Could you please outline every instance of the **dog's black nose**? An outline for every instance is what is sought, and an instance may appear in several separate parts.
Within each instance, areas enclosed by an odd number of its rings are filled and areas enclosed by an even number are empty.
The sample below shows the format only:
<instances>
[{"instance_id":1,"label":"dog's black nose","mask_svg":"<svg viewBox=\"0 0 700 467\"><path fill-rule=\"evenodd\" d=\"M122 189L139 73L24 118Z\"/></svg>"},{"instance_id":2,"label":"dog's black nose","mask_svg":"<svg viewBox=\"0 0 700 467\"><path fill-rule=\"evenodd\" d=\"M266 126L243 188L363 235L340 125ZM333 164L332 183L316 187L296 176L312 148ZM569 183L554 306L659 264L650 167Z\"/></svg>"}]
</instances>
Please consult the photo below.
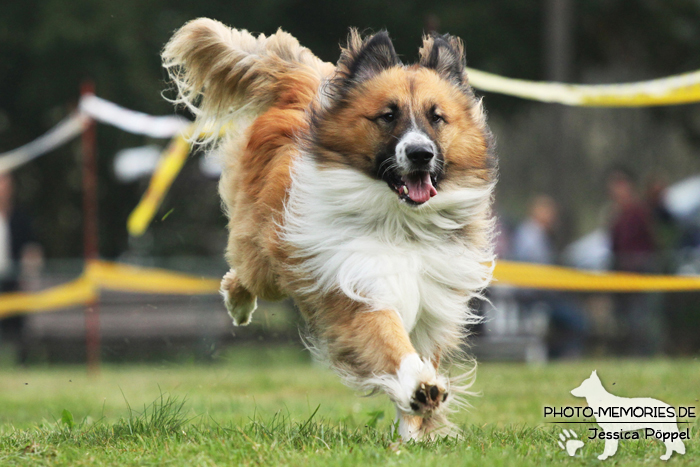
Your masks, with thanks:
<instances>
[{"instance_id":1,"label":"dog's black nose","mask_svg":"<svg viewBox=\"0 0 700 467\"><path fill-rule=\"evenodd\" d=\"M413 163L419 165L424 165L430 162L435 155L429 149L424 146L408 146L406 149L406 155L409 160Z\"/></svg>"}]
</instances>

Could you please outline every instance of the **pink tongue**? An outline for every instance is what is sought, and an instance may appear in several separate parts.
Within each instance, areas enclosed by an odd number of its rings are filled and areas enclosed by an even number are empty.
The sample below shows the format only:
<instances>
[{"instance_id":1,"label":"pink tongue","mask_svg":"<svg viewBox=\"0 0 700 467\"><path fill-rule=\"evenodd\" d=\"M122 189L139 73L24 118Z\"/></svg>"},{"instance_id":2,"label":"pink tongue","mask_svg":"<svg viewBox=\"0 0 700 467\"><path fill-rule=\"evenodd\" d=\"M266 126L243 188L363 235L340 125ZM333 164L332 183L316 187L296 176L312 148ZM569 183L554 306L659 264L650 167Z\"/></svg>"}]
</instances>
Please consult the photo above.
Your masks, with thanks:
<instances>
[{"instance_id":1,"label":"pink tongue","mask_svg":"<svg viewBox=\"0 0 700 467\"><path fill-rule=\"evenodd\" d=\"M437 194L437 190L433 187L429 172L424 172L416 177L403 177L402 179L409 191L408 195L411 200L417 203L424 203Z\"/></svg>"}]
</instances>

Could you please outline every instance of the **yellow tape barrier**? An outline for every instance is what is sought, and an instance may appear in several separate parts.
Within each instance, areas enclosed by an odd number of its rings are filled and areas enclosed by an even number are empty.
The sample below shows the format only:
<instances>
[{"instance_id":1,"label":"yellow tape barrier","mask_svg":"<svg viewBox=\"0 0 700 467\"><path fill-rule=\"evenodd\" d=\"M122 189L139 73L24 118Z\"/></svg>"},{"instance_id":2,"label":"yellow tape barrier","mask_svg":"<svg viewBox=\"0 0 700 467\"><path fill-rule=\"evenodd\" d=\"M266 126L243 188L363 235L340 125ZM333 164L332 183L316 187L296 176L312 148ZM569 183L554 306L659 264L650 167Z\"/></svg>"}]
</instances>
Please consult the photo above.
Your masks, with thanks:
<instances>
[{"instance_id":1,"label":"yellow tape barrier","mask_svg":"<svg viewBox=\"0 0 700 467\"><path fill-rule=\"evenodd\" d=\"M72 282L38 292L30 293L19 292L0 295L0 318L15 315L42 312L89 303L95 300L97 296L97 290L93 283L85 276L82 276Z\"/></svg>"},{"instance_id":2,"label":"yellow tape barrier","mask_svg":"<svg viewBox=\"0 0 700 467\"><path fill-rule=\"evenodd\" d=\"M563 267L504 261L498 261L494 273L494 286L508 286L524 288L569 291L596 292L624 292L687 291L700 290L700 276L685 276L649 275L615 272L589 272Z\"/></svg>"},{"instance_id":3,"label":"yellow tape barrier","mask_svg":"<svg viewBox=\"0 0 700 467\"><path fill-rule=\"evenodd\" d=\"M41 291L32 293L17 292L0 295L0 318L17 314L47 311L90 303L98 297L100 290L108 290L139 293L193 295L217 293L220 279L202 278L160 269L139 267L102 261L93 261L88 264L84 273L74 281Z\"/></svg>"},{"instance_id":4,"label":"yellow tape barrier","mask_svg":"<svg viewBox=\"0 0 700 467\"><path fill-rule=\"evenodd\" d=\"M174 138L166 149L161 157L147 189L140 202L130 215L127 222L127 227L130 234L136 236L142 235L148 227L174 180L181 170L189 154L191 147L185 136L179 135Z\"/></svg>"},{"instance_id":5,"label":"yellow tape barrier","mask_svg":"<svg viewBox=\"0 0 700 467\"><path fill-rule=\"evenodd\" d=\"M162 203L164 198L175 179L181 170L190 152L193 132L197 129L197 123L192 123L184 133L173 138L168 146L162 154L145 193L137 206L130 215L127 221L127 229L130 235L139 236L145 232ZM231 128L231 124L227 124L218 129L218 137L223 136L227 130ZM211 136L214 129L206 128L199 133L198 137Z\"/></svg>"},{"instance_id":6,"label":"yellow tape barrier","mask_svg":"<svg viewBox=\"0 0 700 467\"><path fill-rule=\"evenodd\" d=\"M0 295L0 318L16 314L33 313L86 304L96 300L101 289L125 292L186 295L213 294L218 292L219 279L201 278L160 269L139 267L102 261L89 262L84 274L72 282L34 293L11 293ZM493 287L514 287L566 291L595 292L639 292L662 291L687 291L700 290L700 277L643 275L626 273L594 273L560 267L503 261L499 261L495 267Z\"/></svg>"},{"instance_id":7,"label":"yellow tape barrier","mask_svg":"<svg viewBox=\"0 0 700 467\"><path fill-rule=\"evenodd\" d=\"M220 279L195 277L190 275L154 268L144 268L130 265L100 261L89 262L85 275L97 287L108 290L141 293L192 295L216 293L219 289Z\"/></svg>"},{"instance_id":8,"label":"yellow tape barrier","mask_svg":"<svg viewBox=\"0 0 700 467\"><path fill-rule=\"evenodd\" d=\"M537 82L508 78L467 67L470 84L477 89L514 96L526 99L577 106L612 107L640 107L685 104L700 101L700 71L681 74L653 80L621 84L595 85L579 85L551 82Z\"/></svg>"}]
</instances>

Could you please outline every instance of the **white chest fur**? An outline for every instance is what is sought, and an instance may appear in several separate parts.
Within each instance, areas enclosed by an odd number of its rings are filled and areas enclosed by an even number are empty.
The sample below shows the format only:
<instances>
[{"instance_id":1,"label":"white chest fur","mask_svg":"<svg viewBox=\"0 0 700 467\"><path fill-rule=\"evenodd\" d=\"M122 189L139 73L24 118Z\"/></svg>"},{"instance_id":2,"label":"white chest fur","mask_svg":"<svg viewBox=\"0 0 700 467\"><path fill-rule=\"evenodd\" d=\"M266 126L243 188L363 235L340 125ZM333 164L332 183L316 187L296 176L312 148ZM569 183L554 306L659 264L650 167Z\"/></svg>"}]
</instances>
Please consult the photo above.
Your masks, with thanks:
<instances>
[{"instance_id":1,"label":"white chest fur","mask_svg":"<svg viewBox=\"0 0 700 467\"><path fill-rule=\"evenodd\" d=\"M372 179L351 168L319 169L309 156L302 156L294 165L292 187L286 209L283 239L293 245L302 261L301 272L314 278L313 291L328 292L340 289L351 298L366 303L372 309L390 308L398 311L406 330L418 340L433 339L448 327L454 328L453 324L468 324L476 320L467 307L467 301L490 281L491 252L473 249L456 234L489 204L490 189L465 189L440 193L422 206L410 206L399 200L384 182Z\"/></svg>"}]
</instances>

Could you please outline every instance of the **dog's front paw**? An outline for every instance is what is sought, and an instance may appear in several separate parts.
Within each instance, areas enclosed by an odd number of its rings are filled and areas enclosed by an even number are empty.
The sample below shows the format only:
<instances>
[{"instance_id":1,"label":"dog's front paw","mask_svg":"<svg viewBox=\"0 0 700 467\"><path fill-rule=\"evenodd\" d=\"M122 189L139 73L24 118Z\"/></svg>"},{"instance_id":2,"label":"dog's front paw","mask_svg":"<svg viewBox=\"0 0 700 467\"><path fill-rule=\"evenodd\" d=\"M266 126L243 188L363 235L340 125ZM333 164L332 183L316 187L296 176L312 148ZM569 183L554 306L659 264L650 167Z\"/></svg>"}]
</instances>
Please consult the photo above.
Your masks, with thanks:
<instances>
[{"instance_id":1,"label":"dog's front paw","mask_svg":"<svg viewBox=\"0 0 700 467\"><path fill-rule=\"evenodd\" d=\"M421 415L429 414L439 409L440 405L445 402L449 394L443 385L438 382L433 383L420 383L418 387L413 394L410 402L410 406L414 413Z\"/></svg>"},{"instance_id":2,"label":"dog's front paw","mask_svg":"<svg viewBox=\"0 0 700 467\"><path fill-rule=\"evenodd\" d=\"M437 412L448 399L449 380L443 376L437 374L435 366L428 360L422 359L417 353L406 355L402 361L395 378L385 380L391 383L385 386L388 393L397 404L400 410L407 414L425 417Z\"/></svg>"}]
</instances>

